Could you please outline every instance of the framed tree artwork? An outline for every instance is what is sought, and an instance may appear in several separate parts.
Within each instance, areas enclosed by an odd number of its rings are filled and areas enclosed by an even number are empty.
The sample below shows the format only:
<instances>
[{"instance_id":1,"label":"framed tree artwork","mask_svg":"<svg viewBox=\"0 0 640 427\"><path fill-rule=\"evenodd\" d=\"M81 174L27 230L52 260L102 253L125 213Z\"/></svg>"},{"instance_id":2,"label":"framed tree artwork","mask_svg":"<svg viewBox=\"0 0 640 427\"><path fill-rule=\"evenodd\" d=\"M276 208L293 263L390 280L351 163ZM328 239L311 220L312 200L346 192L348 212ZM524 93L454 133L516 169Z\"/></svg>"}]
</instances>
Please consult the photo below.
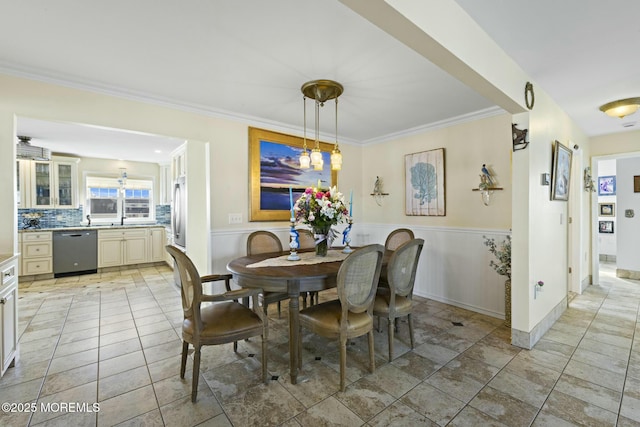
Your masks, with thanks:
<instances>
[{"instance_id":1,"label":"framed tree artwork","mask_svg":"<svg viewBox=\"0 0 640 427\"><path fill-rule=\"evenodd\" d=\"M445 175L444 148L437 149L405 155L405 214L409 216L445 216Z\"/></svg>"}]
</instances>

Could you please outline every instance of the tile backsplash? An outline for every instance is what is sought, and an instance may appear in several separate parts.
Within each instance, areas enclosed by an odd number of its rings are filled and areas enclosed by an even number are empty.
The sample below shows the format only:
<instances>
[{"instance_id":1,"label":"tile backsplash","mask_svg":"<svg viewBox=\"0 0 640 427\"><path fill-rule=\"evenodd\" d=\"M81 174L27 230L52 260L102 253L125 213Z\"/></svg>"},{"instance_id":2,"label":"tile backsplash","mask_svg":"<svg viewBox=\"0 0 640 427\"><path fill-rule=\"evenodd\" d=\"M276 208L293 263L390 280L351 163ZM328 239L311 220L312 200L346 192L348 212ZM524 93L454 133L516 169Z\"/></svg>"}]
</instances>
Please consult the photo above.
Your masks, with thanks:
<instances>
[{"instance_id":1,"label":"tile backsplash","mask_svg":"<svg viewBox=\"0 0 640 427\"><path fill-rule=\"evenodd\" d=\"M42 216L39 223L40 228L78 227L87 221L83 216L83 210L81 205L76 209L18 209L18 229L29 228L28 223L23 216L24 213L40 213ZM156 205L156 224L169 225L171 220L171 209L170 205Z\"/></svg>"}]
</instances>

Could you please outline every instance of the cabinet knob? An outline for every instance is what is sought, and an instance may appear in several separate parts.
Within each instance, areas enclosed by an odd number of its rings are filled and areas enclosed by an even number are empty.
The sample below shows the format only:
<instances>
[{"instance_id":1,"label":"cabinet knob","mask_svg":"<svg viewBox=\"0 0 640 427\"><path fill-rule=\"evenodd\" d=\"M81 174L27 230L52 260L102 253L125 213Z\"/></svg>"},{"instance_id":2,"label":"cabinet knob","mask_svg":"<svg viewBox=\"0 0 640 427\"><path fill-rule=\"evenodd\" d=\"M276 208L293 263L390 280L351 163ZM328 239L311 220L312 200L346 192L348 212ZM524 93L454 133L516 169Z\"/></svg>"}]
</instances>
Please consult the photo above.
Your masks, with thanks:
<instances>
[{"instance_id":1,"label":"cabinet knob","mask_svg":"<svg viewBox=\"0 0 640 427\"><path fill-rule=\"evenodd\" d=\"M6 302L7 301L3 298L1 299L0 300L0 305L4 305Z\"/></svg>"}]
</instances>

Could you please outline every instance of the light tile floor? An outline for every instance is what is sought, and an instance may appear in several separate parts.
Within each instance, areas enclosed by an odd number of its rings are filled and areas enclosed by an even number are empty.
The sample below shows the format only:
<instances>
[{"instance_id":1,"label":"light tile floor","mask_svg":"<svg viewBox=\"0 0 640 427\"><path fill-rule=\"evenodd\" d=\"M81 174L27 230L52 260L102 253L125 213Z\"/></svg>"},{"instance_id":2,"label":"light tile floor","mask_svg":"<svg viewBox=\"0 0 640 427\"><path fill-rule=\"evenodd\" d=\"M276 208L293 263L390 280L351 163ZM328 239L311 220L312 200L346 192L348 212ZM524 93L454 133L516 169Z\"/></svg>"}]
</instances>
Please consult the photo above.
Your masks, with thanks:
<instances>
[{"instance_id":1,"label":"light tile floor","mask_svg":"<svg viewBox=\"0 0 640 427\"><path fill-rule=\"evenodd\" d=\"M415 302L416 348L409 350L407 324L401 323L395 344L396 359L388 364L386 332L376 333L376 372L368 373L366 338L352 340L348 349L348 388L339 393L338 352L336 343L307 333L303 341L303 371L308 381L291 386L288 374L287 319L270 308L269 385L260 384L259 339L240 343L237 355L230 345L203 348L198 403L190 403L190 370L184 381L178 377L181 346L179 328L182 318L178 289L172 284L172 272L165 266L20 284L20 347L17 362L0 381L0 402L16 403L12 409L22 411L0 413L0 426L104 426L111 425L144 426L356 425L545 426L585 425L604 426L640 426L640 282L615 278L610 267L603 270L601 286L590 286L583 295L575 296L563 316L530 352L509 345L509 331L496 319L419 297ZM81 406L82 402L99 405L99 413ZM35 404L35 412L26 412L24 405Z\"/></svg>"}]
</instances>

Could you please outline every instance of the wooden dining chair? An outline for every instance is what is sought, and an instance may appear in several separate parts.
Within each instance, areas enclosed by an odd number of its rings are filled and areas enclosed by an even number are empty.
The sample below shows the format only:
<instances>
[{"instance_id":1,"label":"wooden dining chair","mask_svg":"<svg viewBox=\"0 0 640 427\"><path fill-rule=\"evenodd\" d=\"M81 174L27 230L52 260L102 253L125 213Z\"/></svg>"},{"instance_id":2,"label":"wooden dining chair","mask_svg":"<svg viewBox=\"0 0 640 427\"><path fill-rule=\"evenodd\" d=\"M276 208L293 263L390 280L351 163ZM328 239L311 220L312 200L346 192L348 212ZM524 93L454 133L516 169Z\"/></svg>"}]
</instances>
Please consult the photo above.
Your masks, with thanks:
<instances>
[{"instance_id":1,"label":"wooden dining chair","mask_svg":"<svg viewBox=\"0 0 640 427\"><path fill-rule=\"evenodd\" d=\"M199 276L197 269L189 257L175 246L169 245L165 248L175 261L180 277L181 295L184 317L182 328L183 345L180 372L180 378L184 378L189 344L194 347L194 357L191 400L195 403L197 396L201 351L201 346L223 344L233 342L235 352L237 350L237 341L260 335L262 339L262 381L267 384L267 330L268 322L267 317L258 307L258 296L262 289L245 289L231 290L230 286L231 274ZM221 294L203 294L202 283L225 280L226 292ZM253 298L253 310L240 303L240 298Z\"/></svg>"},{"instance_id":2,"label":"wooden dining chair","mask_svg":"<svg viewBox=\"0 0 640 427\"><path fill-rule=\"evenodd\" d=\"M248 237L246 248L247 255L256 255L266 253L271 253L278 254L283 252L282 244L279 238L273 233L265 230L253 231ZM267 314L269 304L277 303L278 317L281 317L281 301L289 299L287 292L263 292L261 296L261 300L263 307L264 313Z\"/></svg>"},{"instance_id":3,"label":"wooden dining chair","mask_svg":"<svg viewBox=\"0 0 640 427\"><path fill-rule=\"evenodd\" d=\"M315 239L313 234L311 230L307 229L297 229L299 236L299 240L300 250L307 250L315 248ZM302 293L303 301L303 308L307 307L308 299L310 305L317 304L318 302L318 291L311 291L309 292Z\"/></svg>"},{"instance_id":4,"label":"wooden dining chair","mask_svg":"<svg viewBox=\"0 0 640 427\"><path fill-rule=\"evenodd\" d=\"M299 238L300 250L311 249L315 249L315 239L311 230L307 229L297 229L299 234Z\"/></svg>"},{"instance_id":5,"label":"wooden dining chair","mask_svg":"<svg viewBox=\"0 0 640 427\"><path fill-rule=\"evenodd\" d=\"M405 228L400 228L392 231L387 237L385 243L385 248L388 250L395 250L402 244L414 238L414 234L412 230Z\"/></svg>"},{"instance_id":6,"label":"wooden dining chair","mask_svg":"<svg viewBox=\"0 0 640 427\"><path fill-rule=\"evenodd\" d=\"M373 308L373 313L378 319L378 331L379 329L379 319L384 316L388 321L389 362L393 361L393 353L394 331L397 327L397 318L407 316L410 335L411 348L414 349L414 338L412 318L412 297L417 267L420 255L424 245L424 239L413 239L399 246L392 254L386 267L386 274L385 283L378 287Z\"/></svg>"},{"instance_id":7,"label":"wooden dining chair","mask_svg":"<svg viewBox=\"0 0 640 427\"><path fill-rule=\"evenodd\" d=\"M302 358L302 330L305 328L318 335L330 338L338 338L340 342L340 390L345 391L346 353L347 340L363 335L368 334L370 366L371 373L375 370L375 363L373 325L373 304L376 292L376 286L379 278L384 250L383 245L375 244L358 249L352 253L343 261L337 274L337 287L338 299L318 304L302 310L299 312L300 328L298 347L298 361Z\"/></svg>"}]
</instances>

